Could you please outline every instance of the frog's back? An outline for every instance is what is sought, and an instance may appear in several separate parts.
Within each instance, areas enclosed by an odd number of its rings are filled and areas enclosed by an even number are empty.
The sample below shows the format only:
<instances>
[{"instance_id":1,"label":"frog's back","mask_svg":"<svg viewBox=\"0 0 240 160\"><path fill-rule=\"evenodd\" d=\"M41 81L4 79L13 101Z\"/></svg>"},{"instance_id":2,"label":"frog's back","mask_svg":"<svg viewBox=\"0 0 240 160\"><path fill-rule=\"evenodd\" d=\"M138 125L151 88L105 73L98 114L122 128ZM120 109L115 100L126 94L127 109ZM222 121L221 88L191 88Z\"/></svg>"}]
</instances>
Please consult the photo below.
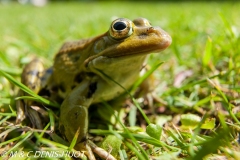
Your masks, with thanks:
<instances>
[{"instance_id":1,"label":"frog's back","mask_svg":"<svg viewBox=\"0 0 240 160\"><path fill-rule=\"evenodd\" d=\"M59 54L67 53L72 52L77 50L81 50L81 48L84 48L85 44L88 44L86 43L90 40L88 39L80 39L82 40L74 41L65 42L60 49L56 56Z\"/></svg>"},{"instance_id":2,"label":"frog's back","mask_svg":"<svg viewBox=\"0 0 240 160\"><path fill-rule=\"evenodd\" d=\"M70 91L71 91L72 88L78 84L80 80L79 76L81 75L83 62L86 58L87 54L87 49L86 45L87 46L91 40L92 39L82 39L82 40L66 42L64 43L57 54L56 54L53 66L53 72L49 86L51 87L58 88L59 94L60 92L61 97L65 97L65 94Z\"/></svg>"}]
</instances>

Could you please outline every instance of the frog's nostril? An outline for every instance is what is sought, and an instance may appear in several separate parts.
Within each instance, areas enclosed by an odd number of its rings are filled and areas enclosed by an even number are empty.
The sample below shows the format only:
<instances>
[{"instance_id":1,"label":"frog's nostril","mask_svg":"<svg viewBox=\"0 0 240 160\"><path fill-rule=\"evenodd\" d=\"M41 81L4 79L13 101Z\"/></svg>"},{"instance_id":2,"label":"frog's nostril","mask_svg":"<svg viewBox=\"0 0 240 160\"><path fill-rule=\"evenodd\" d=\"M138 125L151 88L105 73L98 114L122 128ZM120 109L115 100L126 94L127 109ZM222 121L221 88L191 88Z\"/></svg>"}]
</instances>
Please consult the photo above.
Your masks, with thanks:
<instances>
[{"instance_id":1,"label":"frog's nostril","mask_svg":"<svg viewBox=\"0 0 240 160\"><path fill-rule=\"evenodd\" d=\"M127 26L124 22L118 21L120 22L116 22L113 26L114 29L118 31L124 30Z\"/></svg>"}]
</instances>

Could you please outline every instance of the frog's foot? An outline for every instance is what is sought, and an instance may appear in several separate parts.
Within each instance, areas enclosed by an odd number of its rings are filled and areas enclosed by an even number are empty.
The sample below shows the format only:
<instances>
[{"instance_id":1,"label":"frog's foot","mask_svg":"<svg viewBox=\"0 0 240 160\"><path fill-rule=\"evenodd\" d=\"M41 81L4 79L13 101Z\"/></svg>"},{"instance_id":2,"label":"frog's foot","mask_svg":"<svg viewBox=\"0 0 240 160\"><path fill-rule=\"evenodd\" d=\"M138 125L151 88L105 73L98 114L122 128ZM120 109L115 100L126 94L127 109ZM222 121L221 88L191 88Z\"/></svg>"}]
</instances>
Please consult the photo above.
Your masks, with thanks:
<instances>
[{"instance_id":1,"label":"frog's foot","mask_svg":"<svg viewBox=\"0 0 240 160\"><path fill-rule=\"evenodd\" d=\"M29 107L25 107L25 109L21 108L17 108L17 113L16 124L20 124L24 119L26 119L27 116L30 120L33 128L42 129L43 129L42 121L38 113L38 112L33 109Z\"/></svg>"},{"instance_id":2,"label":"frog's foot","mask_svg":"<svg viewBox=\"0 0 240 160\"><path fill-rule=\"evenodd\" d=\"M87 156L89 160L95 160L95 156L94 156L93 152L103 159L110 160L116 160L110 153L94 144L92 141L88 140L87 141L80 143L75 146L75 149L82 151Z\"/></svg>"},{"instance_id":3,"label":"frog's foot","mask_svg":"<svg viewBox=\"0 0 240 160\"><path fill-rule=\"evenodd\" d=\"M42 129L43 129L43 127L42 123L43 123L38 113L38 112L33 109L29 107L30 108L26 108L27 115L29 118L33 126L33 128Z\"/></svg>"},{"instance_id":4,"label":"frog's foot","mask_svg":"<svg viewBox=\"0 0 240 160\"><path fill-rule=\"evenodd\" d=\"M23 104L25 103L21 100L17 100L17 111L16 124L20 124L21 122L27 118L29 118L29 119L31 123L33 128L42 129L43 129L43 124L46 124L44 123L49 121L49 120L47 111L38 106Z\"/></svg>"},{"instance_id":5,"label":"frog's foot","mask_svg":"<svg viewBox=\"0 0 240 160\"><path fill-rule=\"evenodd\" d=\"M116 160L110 153L94 144L92 141L88 140L88 143L94 153L95 153L100 157L103 159L110 160Z\"/></svg>"},{"instance_id":6,"label":"frog's foot","mask_svg":"<svg viewBox=\"0 0 240 160\"><path fill-rule=\"evenodd\" d=\"M84 141L84 142L76 144L75 149L81 151L83 153L87 156L89 160L96 160L96 159L92 151L92 150L88 144L87 141Z\"/></svg>"}]
</instances>

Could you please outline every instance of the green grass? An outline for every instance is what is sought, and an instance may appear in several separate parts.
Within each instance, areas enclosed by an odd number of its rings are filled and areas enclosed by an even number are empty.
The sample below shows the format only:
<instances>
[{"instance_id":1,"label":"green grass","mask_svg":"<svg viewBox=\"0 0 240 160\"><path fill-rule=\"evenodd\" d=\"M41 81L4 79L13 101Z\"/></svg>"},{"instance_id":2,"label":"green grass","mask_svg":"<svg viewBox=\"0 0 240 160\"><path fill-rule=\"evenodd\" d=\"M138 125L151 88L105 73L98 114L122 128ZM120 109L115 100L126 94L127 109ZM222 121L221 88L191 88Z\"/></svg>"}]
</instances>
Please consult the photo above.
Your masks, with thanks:
<instances>
[{"instance_id":1,"label":"green grass","mask_svg":"<svg viewBox=\"0 0 240 160\"><path fill-rule=\"evenodd\" d=\"M240 4L231 2L227 3L193 3L189 2L183 3L103 3L62 3L50 4L42 8L37 8L29 5L23 6L15 4L0 5L0 90L0 154L6 150L11 151L23 150L26 154L29 150L69 150L69 144L62 139L60 134L50 132L57 129L57 124L58 115L54 116L55 112L49 111L50 121L42 132L24 125L14 125L16 115L15 106L15 99L20 85L8 82L6 73L15 80L20 81L20 76L23 66L36 56L44 60L46 67L52 66L54 56L64 41L85 38L101 34L108 30L110 22L117 17L125 17L131 19L138 17L144 17L150 20L152 25L161 27L171 35L173 40L172 45L166 50L159 54L152 54L149 59L149 65L153 67L157 64L164 61L154 72L154 93L157 98L151 107L145 95L136 99L143 111L141 113L134 107L134 103L129 98L128 107L122 107L115 118L112 110L104 102L92 116L103 118L102 123L97 123L92 119L89 132L93 137L99 136L115 135L112 140L105 139L106 149L108 151L112 141L116 142L116 136L120 145L112 148L112 153L118 155L118 159L138 159L154 158L165 159L203 159L217 158L240 159L240 149L238 141L238 136L240 128L239 94L240 88L240 18L239 14ZM183 79L177 86L175 81L179 80L183 75ZM44 100L35 95L35 99ZM120 122L116 123L119 118Z\"/></svg>"}]
</instances>

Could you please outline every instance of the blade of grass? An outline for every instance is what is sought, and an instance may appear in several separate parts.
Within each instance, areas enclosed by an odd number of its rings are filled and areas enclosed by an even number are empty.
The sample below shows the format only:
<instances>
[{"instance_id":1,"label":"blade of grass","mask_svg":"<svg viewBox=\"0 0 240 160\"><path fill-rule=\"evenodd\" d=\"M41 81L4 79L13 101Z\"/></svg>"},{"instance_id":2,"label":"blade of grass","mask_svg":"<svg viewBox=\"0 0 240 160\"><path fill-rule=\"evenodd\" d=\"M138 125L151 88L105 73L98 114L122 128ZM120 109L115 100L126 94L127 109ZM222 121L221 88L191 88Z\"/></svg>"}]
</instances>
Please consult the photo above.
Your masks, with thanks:
<instances>
[{"instance_id":1,"label":"blade of grass","mask_svg":"<svg viewBox=\"0 0 240 160\"><path fill-rule=\"evenodd\" d=\"M48 123L44 128L44 129L42 130L47 131L47 129L50 125L50 123ZM39 137L43 137L44 136L44 132L41 132L39 135Z\"/></svg>"},{"instance_id":2,"label":"blade of grass","mask_svg":"<svg viewBox=\"0 0 240 160\"><path fill-rule=\"evenodd\" d=\"M50 106L58 108L60 107L60 105L56 103L50 101L36 94L26 86L23 84L15 80L13 77L1 70L0 69L0 74L1 74L6 78L12 83L20 88L20 89L29 94L40 101L41 102Z\"/></svg>"},{"instance_id":3,"label":"blade of grass","mask_svg":"<svg viewBox=\"0 0 240 160\"><path fill-rule=\"evenodd\" d=\"M11 148L8 150L6 154L7 154L16 149L30 137L33 133L32 131L29 131L24 134L19 137L23 140L21 140L17 143Z\"/></svg>"},{"instance_id":4,"label":"blade of grass","mask_svg":"<svg viewBox=\"0 0 240 160\"><path fill-rule=\"evenodd\" d=\"M201 130L201 127L203 123L204 123L208 116L209 115L205 114L200 122L194 131L194 132L191 138L191 142L189 144L189 154L193 156L195 154L194 151L194 145L196 138L198 134Z\"/></svg>"},{"instance_id":5,"label":"blade of grass","mask_svg":"<svg viewBox=\"0 0 240 160\"><path fill-rule=\"evenodd\" d=\"M2 133L0 133L0 137L2 137L8 134L14 130L17 129L17 127L13 127L8 129L8 130L7 127L4 128L5 130ZM2 143L0 143L0 148L1 148ZM3 127L0 127L1 130ZM11 142L11 141L10 141ZM4 142L3 143L4 143Z\"/></svg>"},{"instance_id":6,"label":"blade of grass","mask_svg":"<svg viewBox=\"0 0 240 160\"><path fill-rule=\"evenodd\" d=\"M12 68L1 66L0 65L0 70L4 71L4 72L12 75L16 75L17 76L21 74L21 69L16 68Z\"/></svg>"},{"instance_id":7,"label":"blade of grass","mask_svg":"<svg viewBox=\"0 0 240 160\"><path fill-rule=\"evenodd\" d=\"M137 119L136 121L137 113L137 108L135 107L130 107L129 115L128 120L129 118L129 125L132 127L136 125L136 123Z\"/></svg>"},{"instance_id":8,"label":"blade of grass","mask_svg":"<svg viewBox=\"0 0 240 160\"><path fill-rule=\"evenodd\" d=\"M181 149L186 149L187 145L180 140L174 133L171 129L167 130L166 129L166 133L167 133L174 139Z\"/></svg>"},{"instance_id":9,"label":"blade of grass","mask_svg":"<svg viewBox=\"0 0 240 160\"><path fill-rule=\"evenodd\" d=\"M16 117L16 113L0 113L1 116L7 116Z\"/></svg>"},{"instance_id":10,"label":"blade of grass","mask_svg":"<svg viewBox=\"0 0 240 160\"><path fill-rule=\"evenodd\" d=\"M9 105L9 109L10 109L12 113L16 113L15 112L11 105Z\"/></svg>"},{"instance_id":11,"label":"blade of grass","mask_svg":"<svg viewBox=\"0 0 240 160\"><path fill-rule=\"evenodd\" d=\"M235 52L237 52L237 45L239 44L234 41L238 38L237 37L234 33L232 28L230 24L225 17L223 13L220 12L219 15L221 18L223 22L226 29L226 32L227 30L230 34L230 36L227 36L228 39L231 44L233 49L234 49Z\"/></svg>"},{"instance_id":12,"label":"blade of grass","mask_svg":"<svg viewBox=\"0 0 240 160\"><path fill-rule=\"evenodd\" d=\"M39 142L40 142L49 146L53 146L61 148L67 150L69 150L69 147L64 145L50 140L45 138L39 138Z\"/></svg>"},{"instance_id":13,"label":"blade of grass","mask_svg":"<svg viewBox=\"0 0 240 160\"><path fill-rule=\"evenodd\" d=\"M70 142L69 150L72 150L76 144L77 142L78 137L80 132L80 127L79 127L74 136L71 143Z\"/></svg>"},{"instance_id":14,"label":"blade of grass","mask_svg":"<svg viewBox=\"0 0 240 160\"><path fill-rule=\"evenodd\" d=\"M230 71L226 71L228 72L223 73L225 72L222 72L218 74L214 75L210 77L206 77L206 78L200 80L196 80L196 79L190 83L187 84L183 86L182 87L169 89L169 90L163 93L163 95L170 95L174 93L175 92L180 92L184 90L186 90L190 88L193 88L193 86L201 84L204 84L208 82L208 79L213 79L217 77L220 78L224 78L222 77L227 76L232 72Z\"/></svg>"},{"instance_id":15,"label":"blade of grass","mask_svg":"<svg viewBox=\"0 0 240 160\"><path fill-rule=\"evenodd\" d=\"M50 120L50 129L53 133L54 130L55 122L54 114L52 110L50 109L48 109L49 116Z\"/></svg>"},{"instance_id":16,"label":"blade of grass","mask_svg":"<svg viewBox=\"0 0 240 160\"><path fill-rule=\"evenodd\" d=\"M230 103L229 102L227 98L223 92L222 92L220 87L218 86L213 82L209 79L208 78L208 82L214 86L218 92L222 97L225 102L228 106L226 109L227 109L230 115L235 121L237 124L240 124L239 120L237 118L232 111L232 104Z\"/></svg>"},{"instance_id":17,"label":"blade of grass","mask_svg":"<svg viewBox=\"0 0 240 160\"><path fill-rule=\"evenodd\" d=\"M18 140L22 138L22 134L21 136L16 137L9 140L5 141L1 143L0 142L0 147L7 144L11 143ZM4 135L0 134L1 137ZM15 129L11 129L11 131L13 130Z\"/></svg>"},{"instance_id":18,"label":"blade of grass","mask_svg":"<svg viewBox=\"0 0 240 160\"><path fill-rule=\"evenodd\" d=\"M4 122L11 118L13 116L8 116L10 115L7 116L2 119L1 118L0 125Z\"/></svg>"},{"instance_id":19,"label":"blade of grass","mask_svg":"<svg viewBox=\"0 0 240 160\"><path fill-rule=\"evenodd\" d=\"M55 133L51 133L50 135L53 140L54 141L62 144L66 146L69 146L70 144L70 143L66 141L61 137Z\"/></svg>"},{"instance_id":20,"label":"blade of grass","mask_svg":"<svg viewBox=\"0 0 240 160\"><path fill-rule=\"evenodd\" d=\"M205 67L207 67L209 64L211 60L212 54L212 41L210 37L208 37L205 48L205 50L204 54L202 58L202 62Z\"/></svg>"},{"instance_id":21,"label":"blade of grass","mask_svg":"<svg viewBox=\"0 0 240 160\"><path fill-rule=\"evenodd\" d=\"M124 142L126 146L134 152L140 160L146 160L146 159L134 146L130 143L126 141Z\"/></svg>"},{"instance_id":22,"label":"blade of grass","mask_svg":"<svg viewBox=\"0 0 240 160\"><path fill-rule=\"evenodd\" d=\"M229 134L228 136L229 130L227 129L228 130L222 129L218 129L220 130L216 133L217 134L206 141L206 142L202 144L201 148L192 156L188 159L195 160L202 160L203 158L204 157L209 154L214 153L222 146L227 146L229 141Z\"/></svg>"},{"instance_id":23,"label":"blade of grass","mask_svg":"<svg viewBox=\"0 0 240 160\"><path fill-rule=\"evenodd\" d=\"M170 146L161 141L157 140L156 139L149 136L145 134L141 134L131 133L131 137L132 135L137 141L141 141L155 146L161 147L165 147L171 150L178 150L180 149L172 146ZM102 130L94 129L89 130L90 133L101 135L109 135L114 133L115 134L113 135L118 134L125 138L132 138L126 133L116 131Z\"/></svg>"},{"instance_id":24,"label":"blade of grass","mask_svg":"<svg viewBox=\"0 0 240 160\"><path fill-rule=\"evenodd\" d=\"M161 63L154 64L151 68L150 70L149 70L142 76L136 81L130 90L130 94L133 90L134 92L138 86L152 74L158 67L164 63L165 62L159 62Z\"/></svg>"}]
</instances>

